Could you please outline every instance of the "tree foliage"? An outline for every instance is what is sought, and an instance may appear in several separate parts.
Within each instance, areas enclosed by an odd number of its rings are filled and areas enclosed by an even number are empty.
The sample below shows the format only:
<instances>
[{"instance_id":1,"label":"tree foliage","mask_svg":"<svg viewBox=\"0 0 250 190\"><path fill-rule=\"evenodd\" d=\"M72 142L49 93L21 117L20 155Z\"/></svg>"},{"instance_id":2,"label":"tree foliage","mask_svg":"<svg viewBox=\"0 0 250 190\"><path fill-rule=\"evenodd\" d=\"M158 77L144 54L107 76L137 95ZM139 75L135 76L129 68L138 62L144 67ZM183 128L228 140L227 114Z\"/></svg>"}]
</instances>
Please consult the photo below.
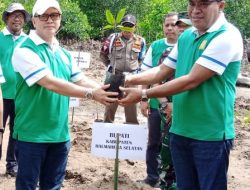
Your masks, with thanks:
<instances>
[{"instance_id":1,"label":"tree foliage","mask_svg":"<svg viewBox=\"0 0 250 190\"><path fill-rule=\"evenodd\" d=\"M94 1L90 0L78 0L81 8L83 12L87 15L90 23L93 28L91 32L91 37L99 39L103 34L102 29L105 24L105 10L109 9L111 12L116 13L122 8L126 8L126 12L135 15L137 19L137 32L146 38L150 42L158 38L163 36L162 29L162 22L164 15L170 12L175 11L181 11L186 10L186 6L187 2L186 0L177 0L179 1L171 0L111 0L105 0L107 1L97 0Z\"/></svg>"},{"instance_id":2,"label":"tree foliage","mask_svg":"<svg viewBox=\"0 0 250 190\"><path fill-rule=\"evenodd\" d=\"M187 0L110 0L60 0L60 3L63 10L63 14L62 27L58 35L61 38L69 38L84 39L89 37L95 39L101 39L104 34L102 28L108 24L105 18L105 11L109 10L116 15L122 8L126 8L126 13L134 14L137 18L137 33L146 38L149 43L159 38L163 37L162 26L163 18L167 13L176 11L178 12L187 10ZM250 0L226 0L226 6L225 11L227 19L239 28L243 36L250 38ZM15 0L25 5L26 9L31 12L35 0ZM2 13L11 2L8 0L0 0L0 13ZM0 28L3 28L4 24L2 20L0 22Z\"/></svg>"},{"instance_id":3,"label":"tree foliage","mask_svg":"<svg viewBox=\"0 0 250 190\"><path fill-rule=\"evenodd\" d=\"M138 21L143 18L147 11L148 4L148 0L104 0L106 1L100 0L78 0L81 9L88 17L89 23L91 24L92 28L91 33L91 37L95 39L99 39L102 37L103 33L103 28L106 24L105 15L105 10L109 10L116 15L119 11L120 10L125 8L126 9L126 13L128 13L132 14L136 16Z\"/></svg>"},{"instance_id":4,"label":"tree foliage","mask_svg":"<svg viewBox=\"0 0 250 190\"><path fill-rule=\"evenodd\" d=\"M141 35L145 37L149 43L164 36L163 31L163 23L165 15L171 12L179 12L186 11L187 4L187 0L177 0L179 1L171 0L153 0L149 1L148 11L146 15L145 14L143 20L139 23L141 30Z\"/></svg>"},{"instance_id":5,"label":"tree foliage","mask_svg":"<svg viewBox=\"0 0 250 190\"><path fill-rule=\"evenodd\" d=\"M243 36L247 38L250 38L250 1L248 0L228 0L226 5L225 12L227 19L239 28Z\"/></svg>"},{"instance_id":6,"label":"tree foliage","mask_svg":"<svg viewBox=\"0 0 250 190\"><path fill-rule=\"evenodd\" d=\"M147 42L151 42L162 37L163 37L162 27L163 19L164 15L170 12L177 12L186 11L188 2L187 0L150 0L148 9L141 22L139 23L141 30L142 35L147 39ZM238 27L242 34L246 38L250 38L250 0L226 0L226 5L225 10L226 18L232 23Z\"/></svg>"},{"instance_id":7,"label":"tree foliage","mask_svg":"<svg viewBox=\"0 0 250 190\"><path fill-rule=\"evenodd\" d=\"M80 39L85 39L89 38L90 30L91 30L91 26L89 25L87 16L81 12L81 11L77 2L74 2L70 0L62 0L60 1L63 13L62 22L62 27L59 33L58 32L58 37L62 39L63 38L70 38L75 39L73 38Z\"/></svg>"}]
</instances>

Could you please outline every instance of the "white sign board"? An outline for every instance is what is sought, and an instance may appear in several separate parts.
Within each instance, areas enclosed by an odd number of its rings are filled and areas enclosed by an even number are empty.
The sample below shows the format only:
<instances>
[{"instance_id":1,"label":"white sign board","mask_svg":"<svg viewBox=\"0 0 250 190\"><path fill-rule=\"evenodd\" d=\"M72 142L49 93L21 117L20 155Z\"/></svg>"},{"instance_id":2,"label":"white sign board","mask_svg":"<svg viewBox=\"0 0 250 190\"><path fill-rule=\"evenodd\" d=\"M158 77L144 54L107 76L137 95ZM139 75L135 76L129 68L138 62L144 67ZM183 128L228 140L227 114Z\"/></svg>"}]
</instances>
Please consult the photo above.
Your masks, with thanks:
<instances>
[{"instance_id":1,"label":"white sign board","mask_svg":"<svg viewBox=\"0 0 250 190\"><path fill-rule=\"evenodd\" d=\"M74 97L70 97L69 107L71 108L74 107L79 107L80 105L79 98Z\"/></svg>"},{"instance_id":2,"label":"white sign board","mask_svg":"<svg viewBox=\"0 0 250 190\"><path fill-rule=\"evenodd\" d=\"M145 126L135 125L123 124L101 123L97 122L93 124L92 131L92 135L91 154L101 157L110 158L116 158L116 139L118 133L119 135L119 159L143 160L145 160L146 156L147 140L147 129Z\"/></svg>"},{"instance_id":3,"label":"white sign board","mask_svg":"<svg viewBox=\"0 0 250 190\"><path fill-rule=\"evenodd\" d=\"M89 68L90 64L91 54L87 52L80 52L74 51L70 51L70 53L73 58L78 65L79 68L81 69L85 68Z\"/></svg>"}]
</instances>

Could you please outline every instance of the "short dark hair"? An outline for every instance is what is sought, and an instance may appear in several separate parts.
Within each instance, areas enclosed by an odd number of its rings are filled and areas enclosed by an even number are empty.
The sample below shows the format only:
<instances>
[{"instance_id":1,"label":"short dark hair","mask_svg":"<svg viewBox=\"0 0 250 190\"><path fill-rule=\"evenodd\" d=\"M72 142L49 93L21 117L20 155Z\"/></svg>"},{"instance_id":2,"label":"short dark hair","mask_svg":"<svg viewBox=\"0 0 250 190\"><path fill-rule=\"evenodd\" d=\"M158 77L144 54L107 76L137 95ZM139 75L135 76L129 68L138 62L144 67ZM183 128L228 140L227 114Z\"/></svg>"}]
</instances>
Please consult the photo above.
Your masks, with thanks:
<instances>
[{"instance_id":1,"label":"short dark hair","mask_svg":"<svg viewBox=\"0 0 250 190\"><path fill-rule=\"evenodd\" d=\"M177 16L178 18L178 13L176 12L169 12L171 13L167 13L163 18L163 22L165 22L166 18L174 16Z\"/></svg>"}]
</instances>

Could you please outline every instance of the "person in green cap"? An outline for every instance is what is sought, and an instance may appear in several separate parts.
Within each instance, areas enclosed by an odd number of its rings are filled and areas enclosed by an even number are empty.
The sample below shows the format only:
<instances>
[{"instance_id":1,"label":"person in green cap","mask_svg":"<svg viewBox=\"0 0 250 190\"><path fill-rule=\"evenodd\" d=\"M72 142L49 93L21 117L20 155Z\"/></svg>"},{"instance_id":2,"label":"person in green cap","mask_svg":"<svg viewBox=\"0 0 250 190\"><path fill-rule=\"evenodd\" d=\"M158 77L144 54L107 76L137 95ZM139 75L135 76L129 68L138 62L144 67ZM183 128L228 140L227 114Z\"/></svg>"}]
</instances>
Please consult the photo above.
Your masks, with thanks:
<instances>
[{"instance_id":1,"label":"person in green cap","mask_svg":"<svg viewBox=\"0 0 250 190\"><path fill-rule=\"evenodd\" d=\"M3 128L6 128L7 125L9 125L9 132L7 149L6 160L6 174L12 177L16 177L18 167L15 152L15 146L16 142L14 138L12 137L14 124L15 114L15 105L14 101L16 92L15 84L16 86L16 76L12 65L12 61L11 61L14 48L24 39L26 38L26 34L22 30L24 24L28 21L30 17L28 13L25 9L22 4L18 3L11 3L6 10L2 13L2 19L6 25L0 33L0 61L2 69L6 82L1 86L3 94ZM1 155L2 149L0 145L0 159Z\"/></svg>"},{"instance_id":2,"label":"person in green cap","mask_svg":"<svg viewBox=\"0 0 250 190\"><path fill-rule=\"evenodd\" d=\"M177 25L180 34L182 33L188 28L192 26L192 22L191 21L188 17L187 12L182 12L180 13L179 14L179 18L177 22L176 23L176 27Z\"/></svg>"}]
</instances>

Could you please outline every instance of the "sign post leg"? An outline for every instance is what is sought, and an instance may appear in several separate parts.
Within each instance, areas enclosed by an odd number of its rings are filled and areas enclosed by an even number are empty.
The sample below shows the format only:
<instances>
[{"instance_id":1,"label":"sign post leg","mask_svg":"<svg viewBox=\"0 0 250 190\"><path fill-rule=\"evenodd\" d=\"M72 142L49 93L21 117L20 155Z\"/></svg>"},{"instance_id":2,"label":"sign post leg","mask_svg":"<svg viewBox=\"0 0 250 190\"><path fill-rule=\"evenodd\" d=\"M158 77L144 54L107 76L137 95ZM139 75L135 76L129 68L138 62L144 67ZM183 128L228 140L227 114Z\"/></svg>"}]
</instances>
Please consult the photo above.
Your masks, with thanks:
<instances>
[{"instance_id":1,"label":"sign post leg","mask_svg":"<svg viewBox=\"0 0 250 190\"><path fill-rule=\"evenodd\" d=\"M72 113L71 124L73 124L74 116L74 106L72 109Z\"/></svg>"},{"instance_id":2,"label":"sign post leg","mask_svg":"<svg viewBox=\"0 0 250 190\"><path fill-rule=\"evenodd\" d=\"M119 164L119 133L117 133L116 136L116 154L115 163L114 178L114 190L118 190L118 180Z\"/></svg>"}]
</instances>

